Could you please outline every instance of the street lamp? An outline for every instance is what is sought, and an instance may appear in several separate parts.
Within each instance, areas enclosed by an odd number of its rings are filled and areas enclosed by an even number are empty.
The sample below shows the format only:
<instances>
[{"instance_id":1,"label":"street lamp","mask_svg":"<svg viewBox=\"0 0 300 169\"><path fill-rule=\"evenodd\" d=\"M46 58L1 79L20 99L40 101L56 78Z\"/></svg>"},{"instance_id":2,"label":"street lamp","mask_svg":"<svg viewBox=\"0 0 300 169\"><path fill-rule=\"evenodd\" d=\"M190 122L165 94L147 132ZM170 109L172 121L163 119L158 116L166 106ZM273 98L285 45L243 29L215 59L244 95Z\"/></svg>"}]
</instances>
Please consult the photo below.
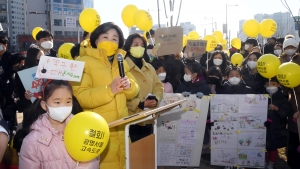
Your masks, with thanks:
<instances>
[{"instance_id":1,"label":"street lamp","mask_svg":"<svg viewBox=\"0 0 300 169\"><path fill-rule=\"evenodd\" d=\"M228 39L228 29L227 16L227 7L230 6L239 6L237 4L235 5L228 5L226 2L226 39L229 44L230 44L230 43Z\"/></svg>"}]
</instances>

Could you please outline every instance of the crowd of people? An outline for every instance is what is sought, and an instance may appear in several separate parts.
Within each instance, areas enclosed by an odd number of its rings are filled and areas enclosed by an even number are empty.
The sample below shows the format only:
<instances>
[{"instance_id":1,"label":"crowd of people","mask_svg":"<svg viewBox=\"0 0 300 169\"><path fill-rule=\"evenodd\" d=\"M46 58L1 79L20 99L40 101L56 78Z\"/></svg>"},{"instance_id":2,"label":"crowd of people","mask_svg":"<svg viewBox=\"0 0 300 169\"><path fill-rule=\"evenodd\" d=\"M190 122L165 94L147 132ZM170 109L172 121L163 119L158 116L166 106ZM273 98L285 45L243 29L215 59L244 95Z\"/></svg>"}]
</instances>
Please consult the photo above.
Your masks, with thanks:
<instances>
[{"instance_id":1,"label":"crowd of people","mask_svg":"<svg viewBox=\"0 0 300 169\"><path fill-rule=\"evenodd\" d=\"M42 55L56 57L56 52L53 48L53 34L46 30L40 31L36 36L36 44L31 45L25 57L19 53L12 54L7 50L8 38L0 36L0 76L1 80L0 107L0 159L6 154L7 142L13 142L13 147L18 153L17 157L20 169L37 168L92 168L111 169L125 169L124 125L111 128L109 144L100 156L92 161L79 164L69 156L64 146L63 137L64 128L72 116L85 110L89 110L100 114L108 123L142 111L158 107L164 93L183 93L208 95L213 94L268 94L272 97L269 99L268 120L265 124L267 128L266 161L266 168L271 169L276 161L278 148L287 147L287 161L291 169L299 169L300 147L296 120L299 115L295 98L300 102L300 86L295 88L295 94L291 89L281 86L276 77L267 80L259 74L255 64L263 54L274 54L280 59L281 63L292 62L300 65L300 49L299 44L292 35L281 38L270 37L266 44L259 44L257 40L250 38L241 44L241 50L231 47L228 53L223 50L222 45L217 45L214 51L206 53L199 57L194 55L193 51L186 51L184 46L182 52L157 57L155 43L155 31L151 30L146 34L147 38L137 33L129 35L126 40L119 26L110 22L99 25L92 33L85 33L83 42L77 45L70 51L74 60L85 62L85 66L81 82L68 82L60 80L47 80L42 88L42 95L32 103L31 100L32 94L24 88L17 72L37 66ZM151 134L153 131L152 122L134 125L130 126L130 136L132 143ZM211 123L207 122L201 158L209 161L209 132ZM230 61L231 56L238 52L244 56L243 66L233 65ZM122 54L124 58L124 64L125 78L120 77L116 54ZM24 114L22 130L17 131L16 111ZM151 93L154 97L146 97ZM5 161L0 165L5 166Z\"/></svg>"}]
</instances>

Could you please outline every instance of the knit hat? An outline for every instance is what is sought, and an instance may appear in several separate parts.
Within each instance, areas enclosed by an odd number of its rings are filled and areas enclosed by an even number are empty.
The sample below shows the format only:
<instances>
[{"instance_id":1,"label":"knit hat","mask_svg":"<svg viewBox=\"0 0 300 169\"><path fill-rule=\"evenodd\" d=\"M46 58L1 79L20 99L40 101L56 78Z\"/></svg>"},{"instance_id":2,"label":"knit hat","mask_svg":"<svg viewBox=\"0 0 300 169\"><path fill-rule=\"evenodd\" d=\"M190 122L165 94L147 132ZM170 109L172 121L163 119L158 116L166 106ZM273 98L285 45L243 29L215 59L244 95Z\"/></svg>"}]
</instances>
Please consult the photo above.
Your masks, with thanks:
<instances>
[{"instance_id":1,"label":"knit hat","mask_svg":"<svg viewBox=\"0 0 300 169\"><path fill-rule=\"evenodd\" d=\"M287 39L285 39L283 45L283 49L284 49L289 46L294 46L296 49L298 46L298 44L296 40L291 38Z\"/></svg>"}]
</instances>

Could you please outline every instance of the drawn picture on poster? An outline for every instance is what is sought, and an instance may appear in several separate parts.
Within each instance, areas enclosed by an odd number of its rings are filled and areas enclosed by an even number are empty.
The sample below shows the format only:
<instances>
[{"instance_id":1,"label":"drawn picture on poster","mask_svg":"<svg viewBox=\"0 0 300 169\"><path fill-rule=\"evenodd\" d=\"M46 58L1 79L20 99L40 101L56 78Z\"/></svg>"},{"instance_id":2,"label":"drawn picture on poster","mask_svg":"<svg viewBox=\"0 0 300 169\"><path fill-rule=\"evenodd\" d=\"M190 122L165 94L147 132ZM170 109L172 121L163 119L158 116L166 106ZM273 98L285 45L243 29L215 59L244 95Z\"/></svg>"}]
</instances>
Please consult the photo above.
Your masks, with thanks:
<instances>
[{"instance_id":1,"label":"drawn picture on poster","mask_svg":"<svg viewBox=\"0 0 300 169\"><path fill-rule=\"evenodd\" d=\"M219 165L228 166L232 166L236 164L237 164L237 152L236 150L218 149L213 149L211 152L212 165Z\"/></svg>"},{"instance_id":2,"label":"drawn picture on poster","mask_svg":"<svg viewBox=\"0 0 300 169\"><path fill-rule=\"evenodd\" d=\"M239 115L235 113L222 114L220 113L212 113L211 116L211 122L238 122L238 119Z\"/></svg>"},{"instance_id":3,"label":"drawn picture on poster","mask_svg":"<svg viewBox=\"0 0 300 169\"><path fill-rule=\"evenodd\" d=\"M240 130L245 131L263 131L267 128L264 125L266 118L267 120L267 115L266 113L262 113L258 114L250 113L252 114L239 114L239 126Z\"/></svg>"},{"instance_id":4,"label":"drawn picture on poster","mask_svg":"<svg viewBox=\"0 0 300 169\"><path fill-rule=\"evenodd\" d=\"M161 123L162 124L159 128L160 135L160 139L163 140L168 141L166 140L175 141L176 137L177 123L177 121L168 121L162 120Z\"/></svg>"},{"instance_id":5,"label":"drawn picture on poster","mask_svg":"<svg viewBox=\"0 0 300 169\"><path fill-rule=\"evenodd\" d=\"M238 129L239 122L237 121L230 121L226 122L215 122L213 126L211 126L211 130L214 131L234 131Z\"/></svg>"},{"instance_id":6,"label":"drawn picture on poster","mask_svg":"<svg viewBox=\"0 0 300 169\"><path fill-rule=\"evenodd\" d=\"M194 147L194 145L186 145L178 144L177 146L176 161L176 165L186 166L190 166L192 158L192 154Z\"/></svg>"},{"instance_id":7,"label":"drawn picture on poster","mask_svg":"<svg viewBox=\"0 0 300 169\"><path fill-rule=\"evenodd\" d=\"M266 132L242 132L238 134L238 149L260 149L260 150L265 148L266 144Z\"/></svg>"},{"instance_id":8,"label":"drawn picture on poster","mask_svg":"<svg viewBox=\"0 0 300 169\"><path fill-rule=\"evenodd\" d=\"M161 165L173 165L175 161L174 158L175 158L174 153L175 155L175 144L158 144L158 153L157 151L158 159L157 157L158 161L158 164Z\"/></svg>"},{"instance_id":9,"label":"drawn picture on poster","mask_svg":"<svg viewBox=\"0 0 300 169\"><path fill-rule=\"evenodd\" d=\"M260 150L240 150L238 153L238 165L241 167L264 167L264 152L263 152Z\"/></svg>"},{"instance_id":10,"label":"drawn picture on poster","mask_svg":"<svg viewBox=\"0 0 300 169\"><path fill-rule=\"evenodd\" d=\"M246 94L248 95L239 95L240 106L239 107L239 113L263 113L267 112L267 108L269 107L265 106L268 104L268 96L262 95Z\"/></svg>"},{"instance_id":11,"label":"drawn picture on poster","mask_svg":"<svg viewBox=\"0 0 300 169\"><path fill-rule=\"evenodd\" d=\"M238 113L239 107L239 100L238 96L234 96L230 95L226 96L227 95L216 95L212 98L211 103L211 112L214 113Z\"/></svg>"},{"instance_id":12,"label":"drawn picture on poster","mask_svg":"<svg viewBox=\"0 0 300 169\"><path fill-rule=\"evenodd\" d=\"M198 119L200 115L200 105L197 104L197 100L199 100L198 98L190 96L190 98L186 101L188 102L183 103L183 111L186 112L182 114L182 119L192 119L190 120Z\"/></svg>"},{"instance_id":13,"label":"drawn picture on poster","mask_svg":"<svg viewBox=\"0 0 300 169\"><path fill-rule=\"evenodd\" d=\"M236 135L235 131L215 131L211 132L211 147L218 148L224 148L226 147L228 149L236 149L237 147L237 133Z\"/></svg>"},{"instance_id":14,"label":"drawn picture on poster","mask_svg":"<svg viewBox=\"0 0 300 169\"><path fill-rule=\"evenodd\" d=\"M198 121L196 120L180 120L180 125L178 133L178 143L181 144L195 144L196 142L196 132L198 125Z\"/></svg>"}]
</instances>

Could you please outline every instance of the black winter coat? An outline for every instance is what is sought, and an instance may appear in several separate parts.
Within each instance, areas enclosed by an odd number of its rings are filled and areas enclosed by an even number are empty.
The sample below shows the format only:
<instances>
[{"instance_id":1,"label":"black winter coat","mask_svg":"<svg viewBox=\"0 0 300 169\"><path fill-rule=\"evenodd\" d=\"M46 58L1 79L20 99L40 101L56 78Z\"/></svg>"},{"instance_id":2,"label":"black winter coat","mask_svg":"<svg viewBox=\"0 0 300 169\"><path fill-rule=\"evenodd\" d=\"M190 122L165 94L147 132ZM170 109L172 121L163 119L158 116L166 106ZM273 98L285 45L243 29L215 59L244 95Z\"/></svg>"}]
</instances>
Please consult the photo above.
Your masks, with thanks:
<instances>
[{"instance_id":1,"label":"black winter coat","mask_svg":"<svg viewBox=\"0 0 300 169\"><path fill-rule=\"evenodd\" d=\"M264 85L266 80L267 79L263 77L258 73L257 73L254 75L253 76L249 69L247 65L245 65L244 67L243 65L241 72L242 78L246 85L250 87L256 94L261 94L263 93L265 89Z\"/></svg>"},{"instance_id":2,"label":"black winter coat","mask_svg":"<svg viewBox=\"0 0 300 169\"><path fill-rule=\"evenodd\" d=\"M203 79L201 81L193 83L191 81L189 82L185 82L185 81L179 85L175 93L191 92L191 94L197 94L199 92L204 93L202 94L207 95L211 94L211 91L208 85L207 83L206 85L206 81L207 80Z\"/></svg>"},{"instance_id":3,"label":"black winter coat","mask_svg":"<svg viewBox=\"0 0 300 169\"><path fill-rule=\"evenodd\" d=\"M255 94L255 92L242 81L237 85L229 85L231 84L227 81L224 81L220 87L220 88L216 90L220 92L217 94Z\"/></svg>"},{"instance_id":4,"label":"black winter coat","mask_svg":"<svg viewBox=\"0 0 300 169\"><path fill-rule=\"evenodd\" d=\"M292 109L290 104L283 94L281 89L279 89L276 93L272 95L272 104L278 107L279 109L278 111L272 110L268 110L268 118L273 122L270 122L267 126L267 137L266 148L269 150L275 150L279 148L286 147L287 145L287 134L288 132L286 128L288 115L291 114ZM268 104L271 104L271 100L269 97ZM265 93L267 93L266 90Z\"/></svg>"}]
</instances>

